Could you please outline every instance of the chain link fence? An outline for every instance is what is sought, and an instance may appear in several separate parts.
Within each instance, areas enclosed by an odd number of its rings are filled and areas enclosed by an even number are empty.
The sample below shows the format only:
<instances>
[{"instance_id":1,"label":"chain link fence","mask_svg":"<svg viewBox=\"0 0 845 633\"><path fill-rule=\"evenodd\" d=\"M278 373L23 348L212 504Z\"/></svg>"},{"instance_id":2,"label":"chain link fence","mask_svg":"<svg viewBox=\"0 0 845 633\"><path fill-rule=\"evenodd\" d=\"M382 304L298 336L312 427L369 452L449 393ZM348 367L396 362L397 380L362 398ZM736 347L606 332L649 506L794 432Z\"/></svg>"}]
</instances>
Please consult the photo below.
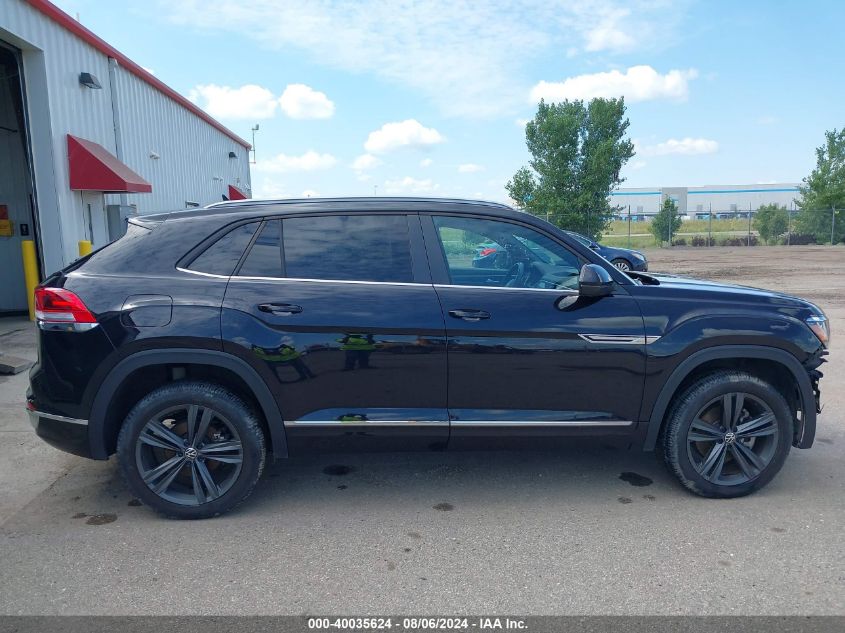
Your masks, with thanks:
<instances>
[{"instance_id":1,"label":"chain link fence","mask_svg":"<svg viewBox=\"0 0 845 633\"><path fill-rule=\"evenodd\" d=\"M761 235L756 209L712 209L690 212L683 216L680 228L672 233L670 240L664 240L662 245L677 246L737 246L835 244L845 241L845 208L832 207L827 209L785 209L786 218L773 223L766 236ZM631 208L623 208L601 239L605 245L632 248L646 248L660 245L651 230L651 216L631 212Z\"/></svg>"}]
</instances>

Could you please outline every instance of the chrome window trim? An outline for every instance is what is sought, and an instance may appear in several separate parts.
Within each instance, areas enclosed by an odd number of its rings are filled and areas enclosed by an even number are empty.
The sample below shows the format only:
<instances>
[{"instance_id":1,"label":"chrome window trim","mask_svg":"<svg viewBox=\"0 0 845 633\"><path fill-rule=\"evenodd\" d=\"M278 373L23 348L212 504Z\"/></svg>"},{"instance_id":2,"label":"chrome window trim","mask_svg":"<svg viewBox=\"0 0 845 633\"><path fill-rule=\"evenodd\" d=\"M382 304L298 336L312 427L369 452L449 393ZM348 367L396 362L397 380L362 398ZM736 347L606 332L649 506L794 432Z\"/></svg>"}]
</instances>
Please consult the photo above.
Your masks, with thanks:
<instances>
[{"instance_id":1,"label":"chrome window trim","mask_svg":"<svg viewBox=\"0 0 845 633\"><path fill-rule=\"evenodd\" d=\"M438 289L453 288L465 288L472 289L545 292L559 295L578 296L578 291L569 289L533 288L507 287L503 286L478 286L455 284L434 284L422 282L392 282L357 280L324 279L281 277L242 276L234 275L232 277L198 271L177 267L180 272L189 273L209 277L234 281L244 281L313 282L318 283L399 286L412 286L416 287L433 286Z\"/></svg>"},{"instance_id":2,"label":"chrome window trim","mask_svg":"<svg viewBox=\"0 0 845 633\"><path fill-rule=\"evenodd\" d=\"M87 419L79 419L63 416L56 414L52 414L29 409L26 409L29 415L30 419L34 426L38 419L42 418L73 424L87 426L89 422Z\"/></svg>"},{"instance_id":3,"label":"chrome window trim","mask_svg":"<svg viewBox=\"0 0 845 633\"><path fill-rule=\"evenodd\" d=\"M554 293L559 295L578 296L579 294L578 290L566 289L538 288L522 287L492 286L480 286L456 284L434 284L435 289L456 288L481 289L489 290L528 291Z\"/></svg>"}]
</instances>

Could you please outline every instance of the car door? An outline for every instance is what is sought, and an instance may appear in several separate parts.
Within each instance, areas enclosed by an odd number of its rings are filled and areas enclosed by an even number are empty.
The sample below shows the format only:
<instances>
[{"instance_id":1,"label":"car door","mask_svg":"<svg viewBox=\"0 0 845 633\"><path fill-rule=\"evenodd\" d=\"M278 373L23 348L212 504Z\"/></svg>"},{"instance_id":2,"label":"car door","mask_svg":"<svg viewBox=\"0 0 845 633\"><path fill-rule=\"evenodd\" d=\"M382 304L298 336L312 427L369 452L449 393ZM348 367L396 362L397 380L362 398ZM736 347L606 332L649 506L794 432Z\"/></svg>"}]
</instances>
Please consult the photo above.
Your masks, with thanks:
<instances>
[{"instance_id":1,"label":"car door","mask_svg":"<svg viewBox=\"0 0 845 633\"><path fill-rule=\"evenodd\" d=\"M289 450L349 450L443 449L447 439L445 330L438 300L430 279L417 214L333 214L325 213L266 220L227 288L222 315L223 347L249 357L269 379L281 405Z\"/></svg>"},{"instance_id":2,"label":"car door","mask_svg":"<svg viewBox=\"0 0 845 633\"><path fill-rule=\"evenodd\" d=\"M513 438L561 436L576 434L627 434L633 430L642 397L645 362L644 322L636 301L619 285L611 296L595 299L578 296L578 275L584 260L559 240L531 226L508 218L423 214L422 221L433 278L443 311L448 343L448 401L451 423L450 448L477 445L482 438L508 446ZM478 243L497 243L507 254L506 275L483 278L472 272L474 252Z\"/></svg>"}]
</instances>

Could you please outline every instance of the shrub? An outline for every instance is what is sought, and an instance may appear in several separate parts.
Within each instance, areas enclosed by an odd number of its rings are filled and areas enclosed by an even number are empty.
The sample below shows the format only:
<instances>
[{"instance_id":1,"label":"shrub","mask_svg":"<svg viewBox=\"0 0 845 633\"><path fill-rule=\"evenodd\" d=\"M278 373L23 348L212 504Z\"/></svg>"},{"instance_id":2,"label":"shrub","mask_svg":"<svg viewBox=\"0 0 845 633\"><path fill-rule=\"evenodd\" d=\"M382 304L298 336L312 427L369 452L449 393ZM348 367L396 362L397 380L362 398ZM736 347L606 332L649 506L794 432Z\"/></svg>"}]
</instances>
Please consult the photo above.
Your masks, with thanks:
<instances>
[{"instance_id":1,"label":"shrub","mask_svg":"<svg viewBox=\"0 0 845 633\"><path fill-rule=\"evenodd\" d=\"M716 245L716 240L713 238L708 238L707 236L695 235L691 241L691 245L695 247L712 246Z\"/></svg>"},{"instance_id":2,"label":"shrub","mask_svg":"<svg viewBox=\"0 0 845 633\"><path fill-rule=\"evenodd\" d=\"M808 233L790 233L783 238L783 243L791 245L804 245L817 244L816 239L814 234Z\"/></svg>"},{"instance_id":3,"label":"shrub","mask_svg":"<svg viewBox=\"0 0 845 633\"><path fill-rule=\"evenodd\" d=\"M674 240L673 241L673 246L686 246L687 244L686 239L684 238L679 238Z\"/></svg>"}]
</instances>

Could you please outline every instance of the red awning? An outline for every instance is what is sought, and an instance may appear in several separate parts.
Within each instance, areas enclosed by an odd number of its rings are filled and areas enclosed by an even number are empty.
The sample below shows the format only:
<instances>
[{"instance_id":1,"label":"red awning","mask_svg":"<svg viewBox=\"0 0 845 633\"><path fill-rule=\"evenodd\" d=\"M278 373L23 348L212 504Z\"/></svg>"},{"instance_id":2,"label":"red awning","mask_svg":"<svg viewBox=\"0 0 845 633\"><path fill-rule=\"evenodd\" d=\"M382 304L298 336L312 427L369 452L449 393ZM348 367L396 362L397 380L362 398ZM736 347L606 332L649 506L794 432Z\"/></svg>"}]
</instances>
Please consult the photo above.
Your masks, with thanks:
<instances>
[{"instance_id":1,"label":"red awning","mask_svg":"<svg viewBox=\"0 0 845 633\"><path fill-rule=\"evenodd\" d=\"M232 185L228 185L228 196L229 200L244 200L248 198L246 194L238 188Z\"/></svg>"},{"instance_id":2,"label":"red awning","mask_svg":"<svg viewBox=\"0 0 845 633\"><path fill-rule=\"evenodd\" d=\"M152 185L97 143L67 134L70 183L70 190L99 191L109 193L140 193L152 191Z\"/></svg>"}]
</instances>

